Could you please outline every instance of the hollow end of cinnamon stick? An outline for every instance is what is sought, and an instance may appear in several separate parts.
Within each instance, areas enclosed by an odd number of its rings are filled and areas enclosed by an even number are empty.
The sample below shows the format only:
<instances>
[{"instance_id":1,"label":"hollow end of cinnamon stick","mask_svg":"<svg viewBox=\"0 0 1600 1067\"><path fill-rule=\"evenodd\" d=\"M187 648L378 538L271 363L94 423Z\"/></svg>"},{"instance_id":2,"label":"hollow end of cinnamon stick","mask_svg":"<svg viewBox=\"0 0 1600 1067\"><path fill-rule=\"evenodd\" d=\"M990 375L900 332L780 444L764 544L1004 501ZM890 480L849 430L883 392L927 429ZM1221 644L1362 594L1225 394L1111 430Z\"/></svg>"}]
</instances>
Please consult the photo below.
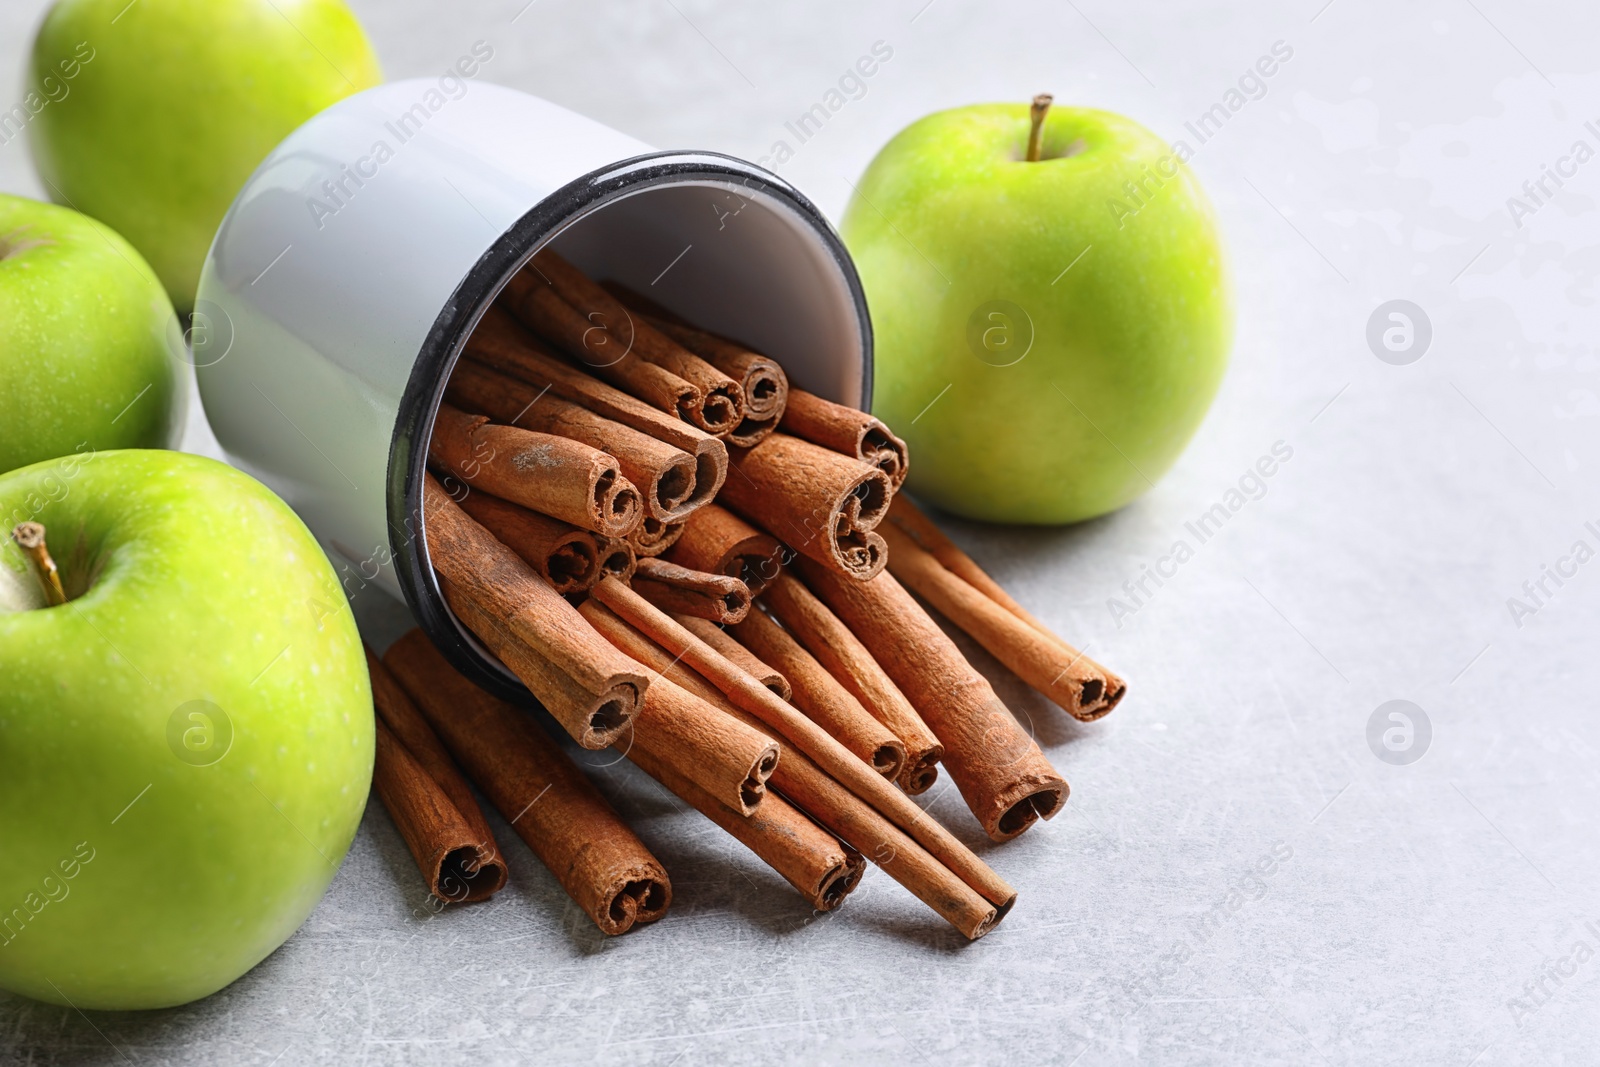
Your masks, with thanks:
<instances>
[{"instance_id":1,"label":"hollow end of cinnamon stick","mask_svg":"<svg viewBox=\"0 0 1600 1067\"><path fill-rule=\"evenodd\" d=\"M939 778L938 764L942 761L942 746L920 752L914 759L908 756L897 782L907 795L919 795L926 792Z\"/></svg>"},{"instance_id":2,"label":"hollow end of cinnamon stick","mask_svg":"<svg viewBox=\"0 0 1600 1067\"><path fill-rule=\"evenodd\" d=\"M660 559L646 558L638 561L632 585L641 596L663 610L685 614L720 624L740 622L749 614L752 600L748 587L736 578L689 569Z\"/></svg>"}]
</instances>

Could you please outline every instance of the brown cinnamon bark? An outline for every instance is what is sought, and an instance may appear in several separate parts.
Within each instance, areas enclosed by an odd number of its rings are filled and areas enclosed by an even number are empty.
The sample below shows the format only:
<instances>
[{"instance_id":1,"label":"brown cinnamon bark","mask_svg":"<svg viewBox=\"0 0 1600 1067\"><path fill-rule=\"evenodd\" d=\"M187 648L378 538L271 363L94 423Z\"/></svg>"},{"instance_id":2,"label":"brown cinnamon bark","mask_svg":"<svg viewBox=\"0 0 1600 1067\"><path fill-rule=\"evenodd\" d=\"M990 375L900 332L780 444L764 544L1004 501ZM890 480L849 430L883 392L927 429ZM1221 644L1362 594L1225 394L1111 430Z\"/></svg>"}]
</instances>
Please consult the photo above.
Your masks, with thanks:
<instances>
[{"instance_id":1,"label":"brown cinnamon bark","mask_svg":"<svg viewBox=\"0 0 1600 1067\"><path fill-rule=\"evenodd\" d=\"M908 451L904 441L894 435L884 423L867 413L829 401L803 390L791 389L780 427L782 431L843 454L855 457L882 469L896 491L904 483L909 464Z\"/></svg>"},{"instance_id":2,"label":"brown cinnamon bark","mask_svg":"<svg viewBox=\"0 0 1600 1067\"><path fill-rule=\"evenodd\" d=\"M455 504L431 476L426 477L423 498L423 526L429 560L444 581L446 598L463 623L499 656L581 746L596 749L610 745L636 714L648 681L633 662L615 652L553 587Z\"/></svg>"},{"instance_id":3,"label":"brown cinnamon bark","mask_svg":"<svg viewBox=\"0 0 1600 1067\"><path fill-rule=\"evenodd\" d=\"M623 474L643 496L644 513L664 521L674 521L693 509L697 486L697 461L693 456L654 437L608 419L560 397L540 395L523 383L466 359L457 364L446 393L452 402L476 410L513 426L572 439L614 455Z\"/></svg>"},{"instance_id":4,"label":"brown cinnamon bark","mask_svg":"<svg viewBox=\"0 0 1600 1067\"><path fill-rule=\"evenodd\" d=\"M740 424L724 438L729 444L739 447L751 447L776 430L787 406L789 387L787 376L776 361L717 335L665 319L644 314L644 320L670 338L707 361L740 384L743 398L744 416Z\"/></svg>"},{"instance_id":5,"label":"brown cinnamon bark","mask_svg":"<svg viewBox=\"0 0 1600 1067\"><path fill-rule=\"evenodd\" d=\"M722 436L739 426L744 414L743 391L739 383L705 360L663 334L641 318L633 316L612 294L550 248L545 248L533 257L532 265L567 303L576 308L592 321L598 318L631 320L634 353L691 383L704 397L702 410L685 415L691 422L708 432Z\"/></svg>"},{"instance_id":6,"label":"brown cinnamon bark","mask_svg":"<svg viewBox=\"0 0 1600 1067\"><path fill-rule=\"evenodd\" d=\"M601 575L611 575L624 582L630 582L637 567L637 555L632 543L624 539L606 540L598 546L598 556Z\"/></svg>"},{"instance_id":7,"label":"brown cinnamon bark","mask_svg":"<svg viewBox=\"0 0 1600 1067\"><path fill-rule=\"evenodd\" d=\"M634 547L636 555L640 557L659 557L669 549L680 539L685 529L686 521L665 523L653 518L647 518L626 537Z\"/></svg>"},{"instance_id":8,"label":"brown cinnamon bark","mask_svg":"<svg viewBox=\"0 0 1600 1067\"><path fill-rule=\"evenodd\" d=\"M708 504L689 515L684 522L681 535L664 555L669 561L692 569L728 575L744 582L754 596L758 596L767 583L779 573L784 557L784 547L776 538L756 528L726 509L716 504Z\"/></svg>"},{"instance_id":9,"label":"brown cinnamon bark","mask_svg":"<svg viewBox=\"0 0 1600 1067\"><path fill-rule=\"evenodd\" d=\"M456 672L420 630L412 630L391 647L383 661L416 698L419 708L461 765L564 888L604 933L614 935L663 916L671 900L671 888L667 873L589 781L543 730L523 713L482 691Z\"/></svg>"},{"instance_id":10,"label":"brown cinnamon bark","mask_svg":"<svg viewBox=\"0 0 1600 1067\"><path fill-rule=\"evenodd\" d=\"M947 537L909 498L898 495L891 505L888 519L949 571L1057 646L1059 659L1084 675L1084 696L1091 698L1085 706L1090 710L1089 718L1098 718L1112 710L1126 693L1126 683L1116 674L1082 653L1051 630L1019 604L973 560ZM1100 683L1100 695L1095 700L1091 683L1097 678ZM1079 714L1069 706L1070 713Z\"/></svg>"},{"instance_id":11,"label":"brown cinnamon bark","mask_svg":"<svg viewBox=\"0 0 1600 1067\"><path fill-rule=\"evenodd\" d=\"M885 562L884 541L872 531L885 515L893 490L886 476L878 468L783 433L775 433L749 450L736 450L729 461L734 470L717 499L747 520L767 530L796 551L857 580L867 580L882 570Z\"/></svg>"},{"instance_id":12,"label":"brown cinnamon bark","mask_svg":"<svg viewBox=\"0 0 1600 1067\"><path fill-rule=\"evenodd\" d=\"M938 779L938 762L944 758L944 747L915 708L858 637L800 581L785 572L769 585L762 601L788 632L808 651L904 746L906 758L896 781L912 796L924 792Z\"/></svg>"},{"instance_id":13,"label":"brown cinnamon bark","mask_svg":"<svg viewBox=\"0 0 1600 1067\"><path fill-rule=\"evenodd\" d=\"M773 664L789 681L793 691L789 700L859 757L891 781L899 777L906 759L905 746L787 632L761 610L752 610L745 620L731 629L734 636L763 662Z\"/></svg>"},{"instance_id":14,"label":"brown cinnamon bark","mask_svg":"<svg viewBox=\"0 0 1600 1067\"><path fill-rule=\"evenodd\" d=\"M581 528L616 537L628 536L644 517L639 491L624 476L616 460L605 452L571 438L490 423L486 416L470 415L446 403L438 413L429 444L429 461L478 489Z\"/></svg>"},{"instance_id":15,"label":"brown cinnamon bark","mask_svg":"<svg viewBox=\"0 0 1600 1067\"><path fill-rule=\"evenodd\" d=\"M1074 649L1069 657L1060 641L1053 641L952 573L893 522L883 530L890 547L890 573L975 640L1032 687L1083 722L1100 718L1111 709L1103 700L1106 690L1106 680Z\"/></svg>"},{"instance_id":16,"label":"brown cinnamon bark","mask_svg":"<svg viewBox=\"0 0 1600 1067\"><path fill-rule=\"evenodd\" d=\"M668 611L670 615L683 626L783 700L790 701L793 695L792 686L784 674L764 661L721 626L710 621L675 612ZM753 608L747 617L761 613Z\"/></svg>"},{"instance_id":17,"label":"brown cinnamon bark","mask_svg":"<svg viewBox=\"0 0 1600 1067\"><path fill-rule=\"evenodd\" d=\"M679 657L724 693L732 703L768 725L786 741L818 763L824 771L902 829L981 896L1002 909L1015 901L1017 892L944 828L828 733L628 587L608 578L598 583L592 595L671 654Z\"/></svg>"},{"instance_id":18,"label":"brown cinnamon bark","mask_svg":"<svg viewBox=\"0 0 1600 1067\"><path fill-rule=\"evenodd\" d=\"M1011 905L996 907L866 802L847 790L792 745L786 748L770 783L796 806L885 871L969 938L981 937L995 926ZM606 622L596 621L597 629L626 654L758 729L772 731L765 723L733 704L720 690L634 627L612 613Z\"/></svg>"},{"instance_id":19,"label":"brown cinnamon bark","mask_svg":"<svg viewBox=\"0 0 1600 1067\"><path fill-rule=\"evenodd\" d=\"M693 491L685 502L688 511L716 497L727 474L728 452L722 440L683 421L570 365L531 336L504 310L491 306L466 344L467 356L533 387L519 403L526 403L543 390L690 454L696 463Z\"/></svg>"},{"instance_id":20,"label":"brown cinnamon bark","mask_svg":"<svg viewBox=\"0 0 1600 1067\"><path fill-rule=\"evenodd\" d=\"M809 586L865 644L873 656L919 711L945 748L943 763L976 817L993 840L1006 840L1023 832L1040 817L1050 818L1060 811L1069 791L1066 783L983 678L908 592L888 573L867 582L853 582L802 559L800 569Z\"/></svg>"},{"instance_id":21,"label":"brown cinnamon bark","mask_svg":"<svg viewBox=\"0 0 1600 1067\"><path fill-rule=\"evenodd\" d=\"M410 848L434 896L444 900L470 902L486 899L504 886L508 873L490 828L468 784L443 745L399 683L369 648L364 647L379 724L388 729L392 742L387 756L380 748L374 774L381 796Z\"/></svg>"},{"instance_id":22,"label":"brown cinnamon bark","mask_svg":"<svg viewBox=\"0 0 1600 1067\"><path fill-rule=\"evenodd\" d=\"M644 597L665 610L685 613L720 623L737 622L748 614L751 604L750 591L740 580L726 576L688 569L660 559L639 559L631 585Z\"/></svg>"},{"instance_id":23,"label":"brown cinnamon bark","mask_svg":"<svg viewBox=\"0 0 1600 1067\"><path fill-rule=\"evenodd\" d=\"M470 492L459 502L463 510L532 567L560 593L582 592L592 587L600 576L599 545L607 539L554 518L523 508L485 492Z\"/></svg>"}]
</instances>

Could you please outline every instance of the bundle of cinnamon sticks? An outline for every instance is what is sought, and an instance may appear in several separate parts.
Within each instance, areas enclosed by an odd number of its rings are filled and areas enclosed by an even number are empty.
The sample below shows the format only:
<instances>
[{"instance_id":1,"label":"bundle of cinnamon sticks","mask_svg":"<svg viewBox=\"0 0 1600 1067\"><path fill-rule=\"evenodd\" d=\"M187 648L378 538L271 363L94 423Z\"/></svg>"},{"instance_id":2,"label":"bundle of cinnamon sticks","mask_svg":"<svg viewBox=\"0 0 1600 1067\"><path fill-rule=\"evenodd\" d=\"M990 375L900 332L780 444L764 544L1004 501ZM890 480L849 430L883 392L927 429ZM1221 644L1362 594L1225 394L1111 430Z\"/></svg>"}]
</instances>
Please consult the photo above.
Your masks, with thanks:
<instances>
[{"instance_id":1,"label":"bundle of cinnamon sticks","mask_svg":"<svg viewBox=\"0 0 1600 1067\"><path fill-rule=\"evenodd\" d=\"M422 530L441 593L460 623L519 679L579 747L615 749L753 851L820 911L838 907L873 862L971 939L989 932L1015 902L1016 891L910 797L930 788L943 767L990 838L1002 842L1060 811L1069 786L924 606L930 606L1075 719L1096 720L1122 700L1124 681L1042 626L898 492L909 469L905 444L877 419L792 386L776 361L688 323L622 287L598 284L548 249L513 276L466 344L435 422L428 464L460 489L453 497L432 474L424 484ZM667 873L535 719L473 687L415 630L372 665L381 721L378 788L436 896L466 901L484 898L505 883L505 867L465 779L471 779L604 932L617 933L664 915L672 895Z\"/></svg>"}]
</instances>

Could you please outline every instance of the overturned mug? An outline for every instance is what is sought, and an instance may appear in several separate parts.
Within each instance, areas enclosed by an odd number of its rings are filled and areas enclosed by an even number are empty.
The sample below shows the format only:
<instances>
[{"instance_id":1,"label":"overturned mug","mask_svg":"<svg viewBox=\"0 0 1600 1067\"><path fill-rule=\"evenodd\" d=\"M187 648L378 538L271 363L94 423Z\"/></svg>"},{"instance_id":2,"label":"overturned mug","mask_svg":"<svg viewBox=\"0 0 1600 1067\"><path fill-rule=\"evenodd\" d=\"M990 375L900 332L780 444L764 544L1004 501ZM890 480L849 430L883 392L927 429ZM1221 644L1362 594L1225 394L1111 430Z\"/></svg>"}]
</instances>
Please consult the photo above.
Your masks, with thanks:
<instances>
[{"instance_id":1,"label":"overturned mug","mask_svg":"<svg viewBox=\"0 0 1600 1067\"><path fill-rule=\"evenodd\" d=\"M707 329L737 338L780 362L797 386L860 408L870 402L872 337L859 280L838 236L810 202L781 178L751 163L706 151L659 151L541 99L489 84L456 82L454 98L429 78L387 84L347 98L312 118L275 149L243 187L219 229L204 265L196 301L193 355L208 420L228 457L286 498L333 556L350 594L370 582L404 597L422 628L459 669L500 695L527 699L525 687L449 612L429 562L421 495L430 433L446 383L467 338L497 293L534 252L548 244L593 277L614 279Z\"/></svg>"}]
</instances>

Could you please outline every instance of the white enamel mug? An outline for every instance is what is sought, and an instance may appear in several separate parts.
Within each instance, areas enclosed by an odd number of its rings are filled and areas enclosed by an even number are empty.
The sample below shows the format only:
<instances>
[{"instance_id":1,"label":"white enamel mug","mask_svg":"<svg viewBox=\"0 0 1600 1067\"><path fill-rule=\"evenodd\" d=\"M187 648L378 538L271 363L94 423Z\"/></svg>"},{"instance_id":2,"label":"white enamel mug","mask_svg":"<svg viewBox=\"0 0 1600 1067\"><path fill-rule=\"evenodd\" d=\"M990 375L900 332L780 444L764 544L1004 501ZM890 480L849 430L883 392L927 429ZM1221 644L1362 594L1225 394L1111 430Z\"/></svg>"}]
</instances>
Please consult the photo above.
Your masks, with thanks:
<instances>
[{"instance_id":1,"label":"white enamel mug","mask_svg":"<svg viewBox=\"0 0 1600 1067\"><path fill-rule=\"evenodd\" d=\"M379 86L341 101L305 123L273 151L243 187L216 235L199 283L192 341L200 389L212 430L232 460L286 498L327 548L351 594L371 583L403 597L423 628L459 669L501 695L526 700L526 689L449 613L429 563L420 499L429 435L446 382L467 336L507 279L547 242L592 276L618 280L705 328L737 338L781 362L795 385L862 408L870 402L873 337L858 277L836 232L807 199L777 175L742 160L709 152L656 150L542 99L488 84L418 79Z\"/></svg>"}]
</instances>

